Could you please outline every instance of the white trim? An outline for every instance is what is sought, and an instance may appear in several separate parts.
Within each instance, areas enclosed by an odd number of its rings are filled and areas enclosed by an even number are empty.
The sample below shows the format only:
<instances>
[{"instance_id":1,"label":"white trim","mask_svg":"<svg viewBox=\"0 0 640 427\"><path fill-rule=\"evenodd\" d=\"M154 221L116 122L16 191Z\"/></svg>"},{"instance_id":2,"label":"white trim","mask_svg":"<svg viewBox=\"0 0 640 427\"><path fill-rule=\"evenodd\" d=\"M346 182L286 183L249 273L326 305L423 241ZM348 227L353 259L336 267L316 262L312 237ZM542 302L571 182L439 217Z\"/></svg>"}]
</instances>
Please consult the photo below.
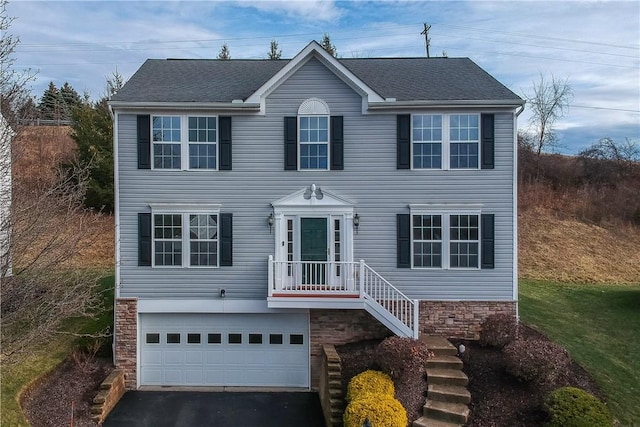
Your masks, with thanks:
<instances>
[{"instance_id":1,"label":"white trim","mask_svg":"<svg viewBox=\"0 0 640 427\"><path fill-rule=\"evenodd\" d=\"M317 98L309 98L301 103L298 109L298 116L306 116L313 115L330 116L330 110L328 104L324 100Z\"/></svg>"},{"instance_id":2,"label":"white trim","mask_svg":"<svg viewBox=\"0 0 640 427\"><path fill-rule=\"evenodd\" d=\"M291 313L298 312L303 313L309 311L305 309L295 310L281 310L273 309L269 307L266 299L256 300L239 300L216 298L218 299L183 299L179 300L171 299L138 299L138 313L213 313L263 313L267 314L272 313Z\"/></svg>"},{"instance_id":3,"label":"white trim","mask_svg":"<svg viewBox=\"0 0 640 427\"><path fill-rule=\"evenodd\" d=\"M148 102L140 101L136 102L122 101L109 101L109 105L114 109L122 110L129 109L134 109L139 111L160 110L191 110L196 109L211 110L211 109L255 112L259 112L260 108L260 103L236 102Z\"/></svg>"},{"instance_id":4,"label":"white trim","mask_svg":"<svg viewBox=\"0 0 640 427\"><path fill-rule=\"evenodd\" d=\"M456 214L460 212L464 214L468 213L473 214L480 214L484 204L409 204L408 206L411 211L416 211L419 215L421 212L419 211L427 211L427 214L431 212L446 213L450 213L455 210Z\"/></svg>"},{"instance_id":5,"label":"white trim","mask_svg":"<svg viewBox=\"0 0 640 427\"><path fill-rule=\"evenodd\" d=\"M121 252L120 237L120 209L119 166L118 131L119 133L119 114L111 109L111 105L109 108L113 122L113 148L114 170L114 230L115 246L114 257L115 267L114 278L115 284L114 301L120 297ZM114 341L116 335L114 333Z\"/></svg>"},{"instance_id":6,"label":"white trim","mask_svg":"<svg viewBox=\"0 0 640 427\"><path fill-rule=\"evenodd\" d=\"M521 100L423 100L401 101L391 101L390 99L383 102L369 102L368 107L369 110L394 110L418 108L422 107L437 108L449 108L454 107L459 108L463 107L476 108L509 108L508 112L512 112L513 108L524 105L525 101Z\"/></svg>"},{"instance_id":7,"label":"white trim","mask_svg":"<svg viewBox=\"0 0 640 427\"><path fill-rule=\"evenodd\" d=\"M330 148L331 136L330 134L331 130L331 119L329 115L304 114L296 116L297 122L297 133L296 137L297 141L297 157L298 171L306 172L311 171L313 172L318 171L326 171L330 170L331 162L331 152ZM310 141L302 143L300 139L301 127L300 122L303 117L309 118L314 117L323 117L327 119L327 138L326 142L316 142ZM327 153L327 164L325 168L302 168L301 163L301 146L304 145L325 145Z\"/></svg>"},{"instance_id":8,"label":"white trim","mask_svg":"<svg viewBox=\"0 0 640 427\"><path fill-rule=\"evenodd\" d=\"M152 203L148 205L152 211L159 211L155 213L171 213L175 214L194 213L219 213L222 204L191 204L169 203Z\"/></svg>"}]
</instances>

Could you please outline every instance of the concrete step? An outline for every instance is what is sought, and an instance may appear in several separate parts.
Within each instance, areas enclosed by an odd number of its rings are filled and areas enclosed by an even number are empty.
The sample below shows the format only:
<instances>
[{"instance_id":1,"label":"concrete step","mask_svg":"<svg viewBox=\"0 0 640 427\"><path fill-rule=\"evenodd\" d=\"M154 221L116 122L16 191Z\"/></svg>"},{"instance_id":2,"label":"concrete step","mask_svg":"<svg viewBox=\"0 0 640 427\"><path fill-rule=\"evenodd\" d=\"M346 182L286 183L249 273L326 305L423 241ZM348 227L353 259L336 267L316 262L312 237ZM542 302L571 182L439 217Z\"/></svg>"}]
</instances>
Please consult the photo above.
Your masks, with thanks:
<instances>
[{"instance_id":1,"label":"concrete step","mask_svg":"<svg viewBox=\"0 0 640 427\"><path fill-rule=\"evenodd\" d=\"M458 403L439 402L439 401L428 400L424 407L424 414L427 418L431 418L443 421L461 424L465 424L468 420L470 412L467 405Z\"/></svg>"},{"instance_id":2,"label":"concrete step","mask_svg":"<svg viewBox=\"0 0 640 427\"><path fill-rule=\"evenodd\" d=\"M470 392L464 387L438 384L429 384L428 387L427 397L432 400L446 402L454 403L469 404L471 400Z\"/></svg>"},{"instance_id":3,"label":"concrete step","mask_svg":"<svg viewBox=\"0 0 640 427\"><path fill-rule=\"evenodd\" d=\"M447 369L427 368L427 380L428 384L436 384L457 386L466 387L468 383L468 378L466 374L460 370L454 369Z\"/></svg>"},{"instance_id":4,"label":"concrete step","mask_svg":"<svg viewBox=\"0 0 640 427\"><path fill-rule=\"evenodd\" d=\"M451 369L463 369L463 362L457 356L447 355L440 355L428 360L426 364L426 368Z\"/></svg>"},{"instance_id":5,"label":"concrete step","mask_svg":"<svg viewBox=\"0 0 640 427\"><path fill-rule=\"evenodd\" d=\"M432 353L437 356L444 355L450 355L454 356L458 353L456 347L451 344L447 339L441 336L435 335L423 335L419 337L419 341L423 342Z\"/></svg>"},{"instance_id":6,"label":"concrete step","mask_svg":"<svg viewBox=\"0 0 640 427\"><path fill-rule=\"evenodd\" d=\"M423 416L413 422L412 427L461 427L461 424L449 422L431 418Z\"/></svg>"}]
</instances>

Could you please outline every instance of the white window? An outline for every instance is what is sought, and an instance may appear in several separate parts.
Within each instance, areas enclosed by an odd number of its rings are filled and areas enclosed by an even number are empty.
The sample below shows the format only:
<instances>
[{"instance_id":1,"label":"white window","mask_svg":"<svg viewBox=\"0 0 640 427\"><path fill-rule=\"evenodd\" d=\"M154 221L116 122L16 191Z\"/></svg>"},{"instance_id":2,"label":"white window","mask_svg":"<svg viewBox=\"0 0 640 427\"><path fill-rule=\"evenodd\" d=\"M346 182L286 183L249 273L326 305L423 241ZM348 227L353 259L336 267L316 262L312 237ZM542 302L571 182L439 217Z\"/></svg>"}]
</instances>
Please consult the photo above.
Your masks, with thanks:
<instances>
[{"instance_id":1,"label":"white window","mask_svg":"<svg viewBox=\"0 0 640 427\"><path fill-rule=\"evenodd\" d=\"M474 209L464 209L458 212L446 212L442 209L425 207L427 208L412 208L411 217L411 231L412 268L475 269L480 268L480 212Z\"/></svg>"},{"instance_id":2,"label":"white window","mask_svg":"<svg viewBox=\"0 0 640 427\"><path fill-rule=\"evenodd\" d=\"M300 166L300 170L308 170L319 169L324 170L328 169L329 161L329 116L299 116L299 123Z\"/></svg>"},{"instance_id":3,"label":"white window","mask_svg":"<svg viewBox=\"0 0 640 427\"><path fill-rule=\"evenodd\" d=\"M159 116L152 116L153 169L213 170L217 169L217 144L218 138L217 117L211 116L185 115Z\"/></svg>"},{"instance_id":4,"label":"white window","mask_svg":"<svg viewBox=\"0 0 640 427\"><path fill-rule=\"evenodd\" d=\"M479 169L479 141L480 128L479 124L480 114L413 114L412 119L412 169Z\"/></svg>"},{"instance_id":5,"label":"white window","mask_svg":"<svg viewBox=\"0 0 640 427\"><path fill-rule=\"evenodd\" d=\"M219 230L218 226L219 220L218 212L197 212L189 213L167 212L153 212L153 266L215 267L219 266Z\"/></svg>"}]
</instances>

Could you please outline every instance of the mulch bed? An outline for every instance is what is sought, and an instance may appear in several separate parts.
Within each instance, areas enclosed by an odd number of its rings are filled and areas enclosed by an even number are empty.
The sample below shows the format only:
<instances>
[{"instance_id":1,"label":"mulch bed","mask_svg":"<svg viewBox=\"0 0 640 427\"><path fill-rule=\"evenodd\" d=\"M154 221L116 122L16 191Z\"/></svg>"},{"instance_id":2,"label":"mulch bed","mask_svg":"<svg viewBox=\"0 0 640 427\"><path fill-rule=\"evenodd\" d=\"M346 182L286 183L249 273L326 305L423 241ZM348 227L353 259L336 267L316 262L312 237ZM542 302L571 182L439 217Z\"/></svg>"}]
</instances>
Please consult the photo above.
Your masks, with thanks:
<instances>
[{"instance_id":1,"label":"mulch bed","mask_svg":"<svg viewBox=\"0 0 640 427\"><path fill-rule=\"evenodd\" d=\"M470 406L471 418L467 426L476 427L495 427L499 426L520 427L536 427L544 425L546 416L542 409L542 402L551 388L570 386L582 388L602 399L603 395L595 382L585 370L575 362L571 365L570 372L551 387L543 388L520 382L505 371L505 363L502 351L494 348L482 347L475 341L452 341L455 345L464 344L466 349L462 357L464 364L464 371L469 377L469 388L472 398ZM346 396L346 386L352 377L368 369L376 368L373 361L373 352L380 340L358 342L335 347L342 360L343 389ZM533 329L522 325L522 337L546 339L543 335Z\"/></svg>"},{"instance_id":2,"label":"mulch bed","mask_svg":"<svg viewBox=\"0 0 640 427\"><path fill-rule=\"evenodd\" d=\"M71 425L71 410L73 401L73 427L95 427L96 423L90 419L90 410L93 399L97 393L100 384L113 369L110 360L97 358L81 358L74 360L73 356L66 360L50 374L39 383L23 394L21 404L26 417L32 427L58 427Z\"/></svg>"}]
</instances>

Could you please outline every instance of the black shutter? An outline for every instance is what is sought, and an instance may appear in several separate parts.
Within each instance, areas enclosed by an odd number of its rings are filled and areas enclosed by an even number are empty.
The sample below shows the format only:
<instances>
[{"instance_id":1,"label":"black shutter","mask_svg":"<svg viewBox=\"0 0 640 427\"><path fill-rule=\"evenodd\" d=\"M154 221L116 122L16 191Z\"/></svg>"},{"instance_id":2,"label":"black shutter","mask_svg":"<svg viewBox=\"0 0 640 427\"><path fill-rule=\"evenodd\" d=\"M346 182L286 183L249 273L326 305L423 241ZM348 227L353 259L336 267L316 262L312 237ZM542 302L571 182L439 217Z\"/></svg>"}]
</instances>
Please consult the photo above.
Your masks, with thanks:
<instances>
[{"instance_id":1,"label":"black shutter","mask_svg":"<svg viewBox=\"0 0 640 427\"><path fill-rule=\"evenodd\" d=\"M138 169L151 169L151 134L150 115L137 115L137 136L138 158Z\"/></svg>"},{"instance_id":2,"label":"black shutter","mask_svg":"<svg viewBox=\"0 0 640 427\"><path fill-rule=\"evenodd\" d=\"M397 115L397 169L410 169L411 165L411 139L410 135L411 131L411 115Z\"/></svg>"},{"instance_id":3,"label":"black shutter","mask_svg":"<svg viewBox=\"0 0 640 427\"><path fill-rule=\"evenodd\" d=\"M138 213L138 266L151 266L151 246L152 242L151 235L152 231L151 222L151 213Z\"/></svg>"},{"instance_id":4,"label":"black shutter","mask_svg":"<svg viewBox=\"0 0 640 427\"><path fill-rule=\"evenodd\" d=\"M494 131L494 114L482 114L481 117L481 169L494 169L494 148L495 144Z\"/></svg>"},{"instance_id":5,"label":"black shutter","mask_svg":"<svg viewBox=\"0 0 640 427\"><path fill-rule=\"evenodd\" d=\"M331 140L330 142L331 170L344 170L344 153L343 120L343 116L331 116Z\"/></svg>"},{"instance_id":6,"label":"black shutter","mask_svg":"<svg viewBox=\"0 0 640 427\"><path fill-rule=\"evenodd\" d=\"M495 245L494 230L494 214L481 214L481 258L481 269L494 269L494 249Z\"/></svg>"},{"instance_id":7,"label":"black shutter","mask_svg":"<svg viewBox=\"0 0 640 427\"><path fill-rule=\"evenodd\" d=\"M284 170L297 170L297 160L298 156L297 149L297 117L284 117Z\"/></svg>"},{"instance_id":8,"label":"black shutter","mask_svg":"<svg viewBox=\"0 0 640 427\"><path fill-rule=\"evenodd\" d=\"M220 231L220 266L233 266L233 249L232 238L233 234L232 229L232 213L221 213L219 223Z\"/></svg>"},{"instance_id":9,"label":"black shutter","mask_svg":"<svg viewBox=\"0 0 640 427\"><path fill-rule=\"evenodd\" d=\"M411 233L410 226L410 214L397 214L397 268L411 268L411 244L410 237Z\"/></svg>"},{"instance_id":10,"label":"black shutter","mask_svg":"<svg viewBox=\"0 0 640 427\"><path fill-rule=\"evenodd\" d=\"M228 117L219 117L219 170L232 170L232 118L227 116Z\"/></svg>"}]
</instances>

